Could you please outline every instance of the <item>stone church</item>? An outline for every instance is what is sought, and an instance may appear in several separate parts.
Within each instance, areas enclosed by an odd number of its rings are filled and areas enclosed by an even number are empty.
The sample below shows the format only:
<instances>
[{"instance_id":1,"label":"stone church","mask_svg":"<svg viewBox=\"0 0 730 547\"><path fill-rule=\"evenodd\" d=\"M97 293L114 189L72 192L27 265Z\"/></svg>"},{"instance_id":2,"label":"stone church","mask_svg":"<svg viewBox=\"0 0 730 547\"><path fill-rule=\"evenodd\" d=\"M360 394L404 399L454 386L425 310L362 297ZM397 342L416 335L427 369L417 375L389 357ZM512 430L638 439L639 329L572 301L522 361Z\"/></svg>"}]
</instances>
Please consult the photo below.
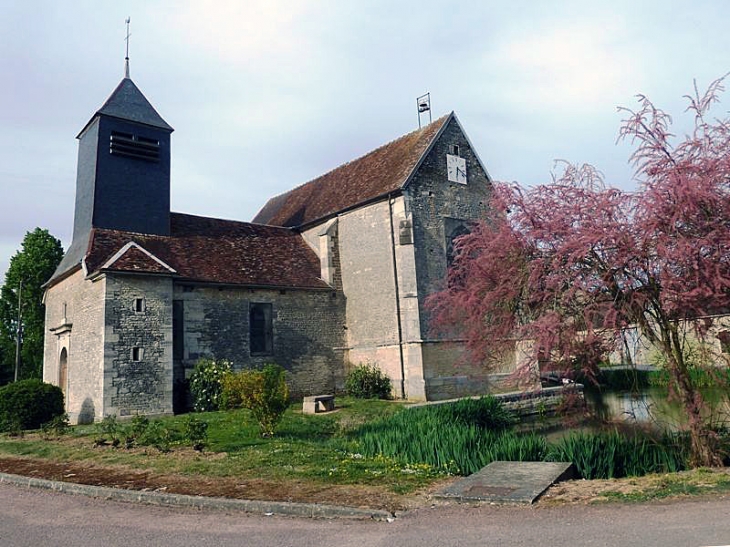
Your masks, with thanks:
<instances>
[{"instance_id":1,"label":"stone church","mask_svg":"<svg viewBox=\"0 0 730 547\"><path fill-rule=\"evenodd\" d=\"M80 132L72 245L46 287L44 380L62 387L71 422L91 422L107 415L168 414L184 408L184 381L201 356L230 360L237 370L274 362L284 367L295 397L342 390L347 367L361 363L377 364L392 379L395 398L434 400L486 392L490 380L482 368L459 360L460 344L435 338L430 332L425 298L443 285L453 239L467 231L470 221L484 217L490 193L490 178L454 112L382 146L284 194L271 198L250 223L170 212L171 127L145 98L128 74Z\"/></svg>"}]
</instances>

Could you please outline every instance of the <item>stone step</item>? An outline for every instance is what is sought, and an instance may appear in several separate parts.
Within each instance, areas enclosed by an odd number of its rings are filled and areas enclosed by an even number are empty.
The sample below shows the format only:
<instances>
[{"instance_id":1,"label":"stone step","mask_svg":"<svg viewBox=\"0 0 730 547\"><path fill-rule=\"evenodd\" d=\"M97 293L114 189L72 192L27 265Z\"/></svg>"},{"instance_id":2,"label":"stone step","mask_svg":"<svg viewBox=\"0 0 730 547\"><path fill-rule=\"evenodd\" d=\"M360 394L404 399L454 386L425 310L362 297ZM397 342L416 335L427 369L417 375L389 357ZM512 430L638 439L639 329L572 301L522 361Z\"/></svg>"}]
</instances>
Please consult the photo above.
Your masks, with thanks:
<instances>
[{"instance_id":1,"label":"stone step","mask_svg":"<svg viewBox=\"0 0 730 547\"><path fill-rule=\"evenodd\" d=\"M476 473L455 482L433 495L437 498L454 500L462 502L483 502L525 504L531 504L553 484L573 477L573 468L571 463L561 462L524 462L494 461Z\"/></svg>"}]
</instances>

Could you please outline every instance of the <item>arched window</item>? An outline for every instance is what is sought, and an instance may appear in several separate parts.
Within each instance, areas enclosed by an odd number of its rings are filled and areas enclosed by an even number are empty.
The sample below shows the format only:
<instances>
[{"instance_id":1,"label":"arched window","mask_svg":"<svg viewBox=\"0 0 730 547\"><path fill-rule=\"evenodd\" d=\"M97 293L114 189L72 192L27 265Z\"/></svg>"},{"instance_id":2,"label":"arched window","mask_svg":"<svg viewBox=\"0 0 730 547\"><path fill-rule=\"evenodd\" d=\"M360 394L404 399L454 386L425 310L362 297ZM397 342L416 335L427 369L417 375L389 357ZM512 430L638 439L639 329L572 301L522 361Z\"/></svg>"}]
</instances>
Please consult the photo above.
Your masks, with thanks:
<instances>
[{"instance_id":1,"label":"arched window","mask_svg":"<svg viewBox=\"0 0 730 547\"><path fill-rule=\"evenodd\" d=\"M68 369L68 353L66 348L64 347L61 351L59 359L59 386L63 393L65 399L67 395Z\"/></svg>"}]
</instances>

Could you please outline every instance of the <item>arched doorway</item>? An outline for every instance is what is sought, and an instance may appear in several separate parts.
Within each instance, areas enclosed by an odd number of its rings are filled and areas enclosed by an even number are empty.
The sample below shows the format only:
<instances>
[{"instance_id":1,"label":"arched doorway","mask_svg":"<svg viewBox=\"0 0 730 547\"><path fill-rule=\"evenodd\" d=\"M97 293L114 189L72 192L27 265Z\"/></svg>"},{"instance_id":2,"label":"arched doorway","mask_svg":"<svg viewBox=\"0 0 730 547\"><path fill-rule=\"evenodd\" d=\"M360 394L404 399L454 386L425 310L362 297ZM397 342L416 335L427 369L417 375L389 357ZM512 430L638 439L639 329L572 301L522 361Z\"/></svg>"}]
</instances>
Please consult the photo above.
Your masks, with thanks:
<instances>
[{"instance_id":1,"label":"arched doorway","mask_svg":"<svg viewBox=\"0 0 730 547\"><path fill-rule=\"evenodd\" d=\"M68 353L66 347L62 348L59 360L59 385L62 391L64 396L64 401L67 397L68 366Z\"/></svg>"}]
</instances>

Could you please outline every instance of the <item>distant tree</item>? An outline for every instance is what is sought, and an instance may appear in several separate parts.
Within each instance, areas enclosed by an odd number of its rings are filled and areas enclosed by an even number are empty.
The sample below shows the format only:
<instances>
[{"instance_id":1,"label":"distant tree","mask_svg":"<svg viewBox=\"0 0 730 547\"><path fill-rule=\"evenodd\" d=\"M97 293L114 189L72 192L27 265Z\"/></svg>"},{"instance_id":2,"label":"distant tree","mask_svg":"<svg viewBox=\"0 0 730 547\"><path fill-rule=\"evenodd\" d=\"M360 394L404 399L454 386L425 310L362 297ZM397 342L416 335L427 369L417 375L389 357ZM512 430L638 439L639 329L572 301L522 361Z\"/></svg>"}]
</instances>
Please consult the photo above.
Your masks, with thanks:
<instances>
[{"instance_id":1,"label":"distant tree","mask_svg":"<svg viewBox=\"0 0 730 547\"><path fill-rule=\"evenodd\" d=\"M448 275L448 288L430 299L434 322L440 329L455 329L465 337L473 358L487 363L491 355L514 348L517 341L529 341L529 349L521 367L533 370L536 363L565 371L579 368L590 376L611 350L618 349L621 328L636 327L664 356L673 394L688 416L693 464L720 465L720 446L705 413L705 404L687 363L688 332L702 340L708 328L712 314L730 311L730 119L707 120L708 111L722 89L722 79L713 83L705 93L689 97L688 109L694 116L694 132L674 144L670 117L641 95L639 110L620 109L627 114L619 134L636 144L632 159L640 185L639 192L629 193L606 187L594 167L565 165L563 172L549 184L528 189L502 184L496 184L492 201L493 215L457 241L457 254Z\"/></svg>"},{"instance_id":2,"label":"distant tree","mask_svg":"<svg viewBox=\"0 0 730 547\"><path fill-rule=\"evenodd\" d=\"M42 378L44 323L43 284L49 280L63 257L63 249L60 241L44 229L37 228L33 231L26 233L22 243L22 248L11 258L4 284L0 290L0 357L5 368L5 376L11 376L14 366L18 311L18 291L22 280L21 300L22 318L22 336L21 365L19 378Z\"/></svg>"}]
</instances>

